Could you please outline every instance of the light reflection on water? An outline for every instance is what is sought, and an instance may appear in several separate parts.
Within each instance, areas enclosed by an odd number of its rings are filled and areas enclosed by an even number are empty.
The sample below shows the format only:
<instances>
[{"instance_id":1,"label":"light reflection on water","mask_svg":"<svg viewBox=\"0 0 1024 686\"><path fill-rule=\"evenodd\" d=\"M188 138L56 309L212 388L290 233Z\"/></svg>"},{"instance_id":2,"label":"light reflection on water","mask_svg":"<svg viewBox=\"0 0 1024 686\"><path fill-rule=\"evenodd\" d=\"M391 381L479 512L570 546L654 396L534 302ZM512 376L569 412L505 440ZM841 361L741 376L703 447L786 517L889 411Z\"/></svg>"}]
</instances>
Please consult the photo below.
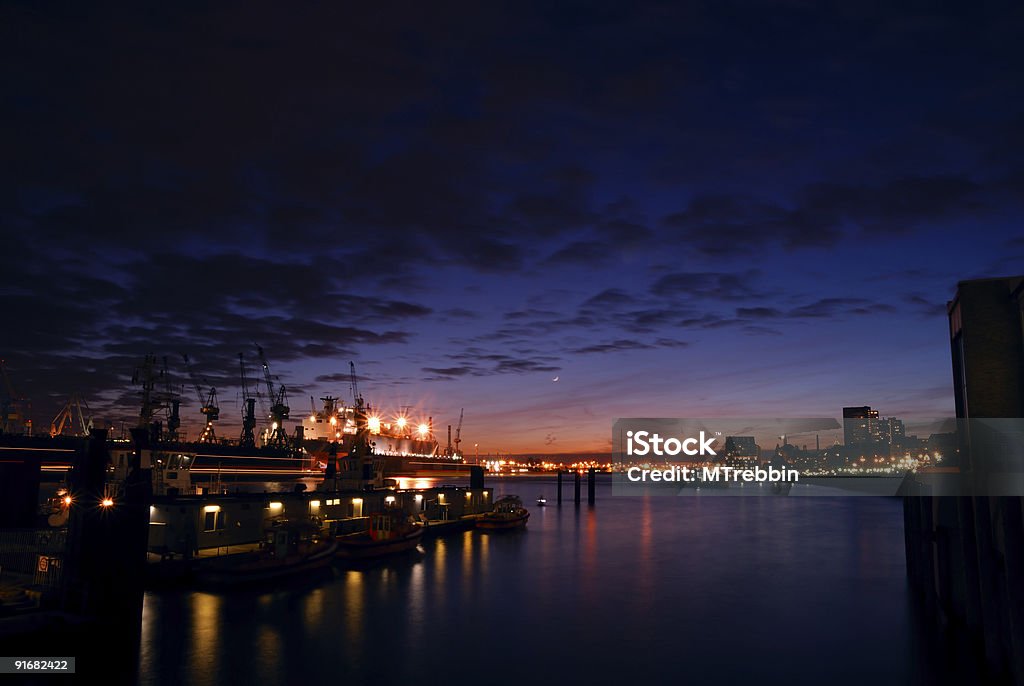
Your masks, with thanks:
<instances>
[{"instance_id":1,"label":"light reflection on water","mask_svg":"<svg viewBox=\"0 0 1024 686\"><path fill-rule=\"evenodd\" d=\"M564 506L554 505L554 481L530 479L527 484L495 480L496 495L540 487L547 491L549 507L529 506L532 514L526 531L505 533L466 532L422 543L422 552L358 569L337 569L332 579L265 592L147 594L143 618L140 682L146 684L426 683L471 680L500 685L555 681L605 683L743 683L753 681L800 683L935 683L941 675L965 684L964 675L947 670L941 654L921 637L909 608L905 577L901 502L891 498L731 498L611 497L609 486L599 483L597 507L574 507L570 485Z\"/></svg>"}]
</instances>

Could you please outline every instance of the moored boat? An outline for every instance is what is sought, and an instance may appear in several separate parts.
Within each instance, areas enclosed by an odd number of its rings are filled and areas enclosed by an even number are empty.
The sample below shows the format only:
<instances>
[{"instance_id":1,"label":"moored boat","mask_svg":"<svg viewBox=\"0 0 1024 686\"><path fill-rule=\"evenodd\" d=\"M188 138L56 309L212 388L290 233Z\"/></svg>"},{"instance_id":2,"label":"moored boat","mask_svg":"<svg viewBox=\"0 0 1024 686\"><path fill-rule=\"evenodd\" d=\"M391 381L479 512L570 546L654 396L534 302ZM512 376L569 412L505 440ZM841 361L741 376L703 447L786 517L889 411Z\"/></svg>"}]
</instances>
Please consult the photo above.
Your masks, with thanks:
<instances>
[{"instance_id":1,"label":"moored boat","mask_svg":"<svg viewBox=\"0 0 1024 686\"><path fill-rule=\"evenodd\" d=\"M328 567L334 558L337 547L336 541L320 538L318 528L311 522L287 522L267 529L265 539L258 551L227 556L201 561L194 572L194 578L200 585L223 586L232 586L264 582L292 577Z\"/></svg>"},{"instance_id":2,"label":"moored boat","mask_svg":"<svg viewBox=\"0 0 1024 686\"><path fill-rule=\"evenodd\" d=\"M525 527L531 513L523 507L520 497L513 495L508 495L495 502L494 509L480 516L476 521L476 528L486 530L507 530Z\"/></svg>"},{"instance_id":3,"label":"moored boat","mask_svg":"<svg viewBox=\"0 0 1024 686\"><path fill-rule=\"evenodd\" d=\"M335 539L337 544L337 558L355 560L376 558L408 551L416 548L423 536L424 528L423 523L408 516L399 509L395 508L371 515L369 529L362 532L339 536Z\"/></svg>"}]
</instances>

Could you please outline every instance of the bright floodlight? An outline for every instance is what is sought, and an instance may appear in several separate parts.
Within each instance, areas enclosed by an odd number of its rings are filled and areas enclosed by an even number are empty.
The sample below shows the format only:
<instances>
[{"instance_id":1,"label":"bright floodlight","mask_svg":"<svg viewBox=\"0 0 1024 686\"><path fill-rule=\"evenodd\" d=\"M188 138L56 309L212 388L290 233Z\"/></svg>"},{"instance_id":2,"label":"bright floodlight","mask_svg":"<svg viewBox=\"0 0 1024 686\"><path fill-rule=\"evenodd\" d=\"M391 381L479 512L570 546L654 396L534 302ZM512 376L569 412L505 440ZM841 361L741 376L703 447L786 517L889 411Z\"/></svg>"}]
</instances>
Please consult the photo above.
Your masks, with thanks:
<instances>
[{"instance_id":1,"label":"bright floodlight","mask_svg":"<svg viewBox=\"0 0 1024 686\"><path fill-rule=\"evenodd\" d=\"M420 424L418 427L418 432L421 437L426 437L429 432L429 426L426 424Z\"/></svg>"},{"instance_id":2,"label":"bright floodlight","mask_svg":"<svg viewBox=\"0 0 1024 686\"><path fill-rule=\"evenodd\" d=\"M401 429L404 429L407 423L407 421L405 417L399 417L396 422L398 427Z\"/></svg>"},{"instance_id":3,"label":"bright floodlight","mask_svg":"<svg viewBox=\"0 0 1024 686\"><path fill-rule=\"evenodd\" d=\"M368 427L371 433L379 433L381 424L380 418L375 416L368 417Z\"/></svg>"}]
</instances>

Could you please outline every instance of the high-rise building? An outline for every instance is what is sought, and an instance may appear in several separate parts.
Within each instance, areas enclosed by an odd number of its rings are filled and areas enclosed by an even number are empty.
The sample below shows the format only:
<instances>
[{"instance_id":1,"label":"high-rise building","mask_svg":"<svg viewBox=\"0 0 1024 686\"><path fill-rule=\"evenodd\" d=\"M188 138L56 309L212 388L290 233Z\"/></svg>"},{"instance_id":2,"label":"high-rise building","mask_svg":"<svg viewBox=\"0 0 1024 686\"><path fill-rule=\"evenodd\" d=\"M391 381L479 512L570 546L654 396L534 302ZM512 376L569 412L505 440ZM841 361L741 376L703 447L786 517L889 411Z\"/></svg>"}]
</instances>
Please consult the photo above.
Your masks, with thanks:
<instances>
[{"instance_id":1,"label":"high-rise building","mask_svg":"<svg viewBox=\"0 0 1024 686\"><path fill-rule=\"evenodd\" d=\"M901 444L906 436L904 422L896 417L891 417L884 420L886 423L885 429L887 433L888 440L890 444Z\"/></svg>"},{"instance_id":2,"label":"high-rise building","mask_svg":"<svg viewBox=\"0 0 1024 686\"><path fill-rule=\"evenodd\" d=\"M878 440L878 426L879 412L868 406L843 407L844 433L844 443L848 446L863 444Z\"/></svg>"},{"instance_id":3,"label":"high-rise building","mask_svg":"<svg viewBox=\"0 0 1024 686\"><path fill-rule=\"evenodd\" d=\"M725 440L724 449L727 456L743 456L756 457L759 453L759 449L753 436L727 436Z\"/></svg>"},{"instance_id":4,"label":"high-rise building","mask_svg":"<svg viewBox=\"0 0 1024 686\"><path fill-rule=\"evenodd\" d=\"M739 467L745 467L758 464L760 460L760 446L757 445L754 436L727 436L724 445L725 460L728 465Z\"/></svg>"}]
</instances>

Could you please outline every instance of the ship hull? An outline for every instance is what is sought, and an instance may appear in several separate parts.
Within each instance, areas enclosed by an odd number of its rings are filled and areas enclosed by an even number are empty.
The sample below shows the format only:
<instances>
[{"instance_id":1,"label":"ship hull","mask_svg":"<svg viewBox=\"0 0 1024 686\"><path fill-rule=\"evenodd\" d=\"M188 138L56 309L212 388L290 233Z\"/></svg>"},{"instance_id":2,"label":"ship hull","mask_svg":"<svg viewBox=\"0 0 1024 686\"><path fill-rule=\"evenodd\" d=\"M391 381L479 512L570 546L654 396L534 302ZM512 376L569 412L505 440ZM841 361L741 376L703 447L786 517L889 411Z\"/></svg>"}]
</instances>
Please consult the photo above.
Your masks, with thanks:
<instances>
[{"instance_id":1,"label":"ship hull","mask_svg":"<svg viewBox=\"0 0 1024 686\"><path fill-rule=\"evenodd\" d=\"M339 559L354 560L372 559L400 553L412 550L418 545L424 534L424 528L420 526L400 538L389 540L372 540L368 534L362 533L339 537L336 539L338 546L336 555Z\"/></svg>"}]
</instances>

